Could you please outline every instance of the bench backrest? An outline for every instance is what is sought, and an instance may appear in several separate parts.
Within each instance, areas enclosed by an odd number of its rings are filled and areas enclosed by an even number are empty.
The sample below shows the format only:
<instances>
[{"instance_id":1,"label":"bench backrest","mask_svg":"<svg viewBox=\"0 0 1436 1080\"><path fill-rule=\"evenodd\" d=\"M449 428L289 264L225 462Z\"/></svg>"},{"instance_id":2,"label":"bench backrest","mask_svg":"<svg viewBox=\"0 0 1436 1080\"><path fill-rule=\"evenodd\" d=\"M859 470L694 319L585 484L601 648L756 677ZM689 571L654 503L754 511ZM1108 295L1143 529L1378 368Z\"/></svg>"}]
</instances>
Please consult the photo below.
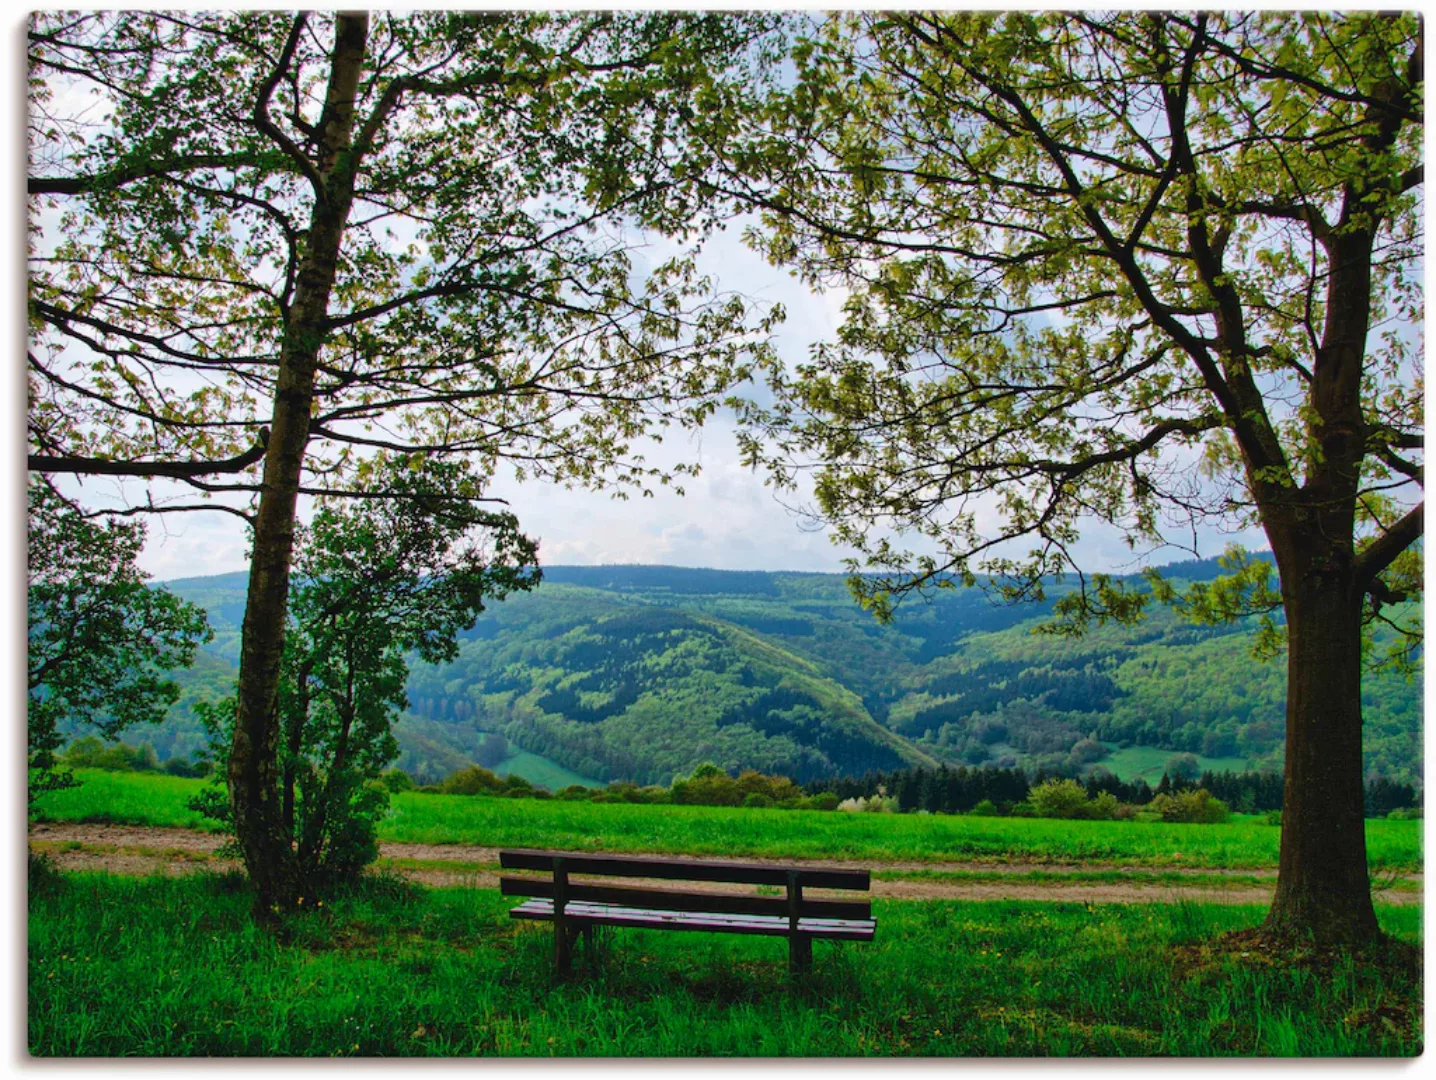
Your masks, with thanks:
<instances>
[{"instance_id":1,"label":"bench backrest","mask_svg":"<svg viewBox=\"0 0 1436 1080\"><path fill-rule=\"evenodd\" d=\"M792 915L794 906L788 897L770 897L714 892L685 892L674 890L572 882L566 879L569 874L610 877L708 882L796 887L799 916L861 920L871 917L868 901L801 898L802 887L868 891L871 882L867 869L785 866L722 861L697 861L646 856L598 855L590 853L528 850L500 851L500 866L506 869L556 872L564 877L563 896L568 901L587 901L666 910L718 912L728 914ZM501 878L502 894L554 898L557 881L531 878Z\"/></svg>"}]
</instances>

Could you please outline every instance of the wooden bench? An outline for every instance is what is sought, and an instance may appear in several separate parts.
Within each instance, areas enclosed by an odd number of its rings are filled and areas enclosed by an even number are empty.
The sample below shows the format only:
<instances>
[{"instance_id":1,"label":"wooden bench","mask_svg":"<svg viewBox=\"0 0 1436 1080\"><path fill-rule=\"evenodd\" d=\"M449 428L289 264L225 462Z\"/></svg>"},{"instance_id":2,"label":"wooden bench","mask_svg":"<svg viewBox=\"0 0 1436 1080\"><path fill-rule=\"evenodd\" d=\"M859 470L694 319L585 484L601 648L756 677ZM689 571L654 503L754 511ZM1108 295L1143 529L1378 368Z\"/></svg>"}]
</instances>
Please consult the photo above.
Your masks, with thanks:
<instances>
[{"instance_id":1,"label":"wooden bench","mask_svg":"<svg viewBox=\"0 0 1436 1080\"><path fill-rule=\"evenodd\" d=\"M801 972L810 966L812 939L871 940L876 926L867 900L804 898L804 887L868 891L869 871L862 870L533 850L500 851L500 864L503 869L548 872L551 877L502 877L502 895L533 897L509 911L513 918L553 921L555 968L560 975L570 970L574 937L582 930L591 948L593 926L607 926L779 936L788 937L790 969ZM784 897L725 892L643 887L572 880L571 876L725 883L785 887Z\"/></svg>"}]
</instances>

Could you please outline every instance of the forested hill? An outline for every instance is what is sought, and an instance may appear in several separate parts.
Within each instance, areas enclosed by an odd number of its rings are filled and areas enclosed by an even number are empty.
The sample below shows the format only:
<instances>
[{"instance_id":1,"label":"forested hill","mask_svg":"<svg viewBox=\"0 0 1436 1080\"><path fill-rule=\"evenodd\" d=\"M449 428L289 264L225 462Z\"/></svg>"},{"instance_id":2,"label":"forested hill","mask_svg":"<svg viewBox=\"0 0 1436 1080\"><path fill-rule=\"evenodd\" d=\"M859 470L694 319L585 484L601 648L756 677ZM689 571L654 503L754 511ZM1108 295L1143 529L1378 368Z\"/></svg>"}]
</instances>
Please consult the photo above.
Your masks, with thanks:
<instances>
[{"instance_id":1,"label":"forested hill","mask_svg":"<svg viewBox=\"0 0 1436 1080\"><path fill-rule=\"evenodd\" d=\"M464 636L457 661L439 668L416 663L409 687L410 711L400 724L401 765L421 774L436 775L466 763L484 742L480 732L502 732L513 751L527 750L586 778L665 782L707 760L729 769L750 767L803 779L943 761L1081 771L1100 764L1125 777L1150 772L1173 753L1190 752L1214 767L1281 767L1285 666L1250 659L1247 627L1193 627L1160 608L1136 628L1101 627L1076 640L1031 634L1050 613L1050 603L1012 607L994 604L983 591L956 589L902 604L891 626L880 626L853 603L842 575L632 566L578 567L547 567L539 590L492 606ZM1365 689L1367 772L1420 783L1420 681L1368 675ZM217 633L209 656L187 681L195 693L217 693L236 657L245 575L169 581L168 588L208 608ZM1212 560L1164 568L1177 581L1210 579L1219 568ZM157 743L188 734L183 701L169 733L154 732Z\"/></svg>"}]
</instances>

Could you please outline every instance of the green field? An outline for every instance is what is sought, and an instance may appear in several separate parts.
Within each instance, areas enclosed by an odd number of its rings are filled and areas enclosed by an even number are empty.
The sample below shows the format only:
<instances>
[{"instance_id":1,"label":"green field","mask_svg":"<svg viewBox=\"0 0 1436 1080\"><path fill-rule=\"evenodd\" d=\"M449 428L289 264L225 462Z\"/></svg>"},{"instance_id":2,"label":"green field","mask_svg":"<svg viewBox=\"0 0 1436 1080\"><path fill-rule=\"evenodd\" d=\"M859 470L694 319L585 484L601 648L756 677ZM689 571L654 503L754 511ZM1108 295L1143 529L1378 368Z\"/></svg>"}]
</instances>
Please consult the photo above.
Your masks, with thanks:
<instances>
[{"instance_id":1,"label":"green field","mask_svg":"<svg viewBox=\"0 0 1436 1080\"><path fill-rule=\"evenodd\" d=\"M1168 749L1138 746L1132 746L1125 749L1113 748L1111 754L1095 764L1106 768L1121 779L1128 782L1143 779L1155 788L1172 757L1178 753ZM1196 753L1196 759L1202 772L1211 771L1216 772L1227 771L1239 773L1248 769L1247 759L1240 757L1205 757Z\"/></svg>"},{"instance_id":2,"label":"green field","mask_svg":"<svg viewBox=\"0 0 1436 1080\"><path fill-rule=\"evenodd\" d=\"M573 802L415 794L397 795L379 835L387 841L670 853L919 862L956 862L973 860L1116 863L1149 867L1270 867L1276 864L1281 830L1258 817L1240 817L1224 825L1190 825L1149 822L1095 822L933 815L901 815ZM40 805L41 819L196 827L201 820L183 805L203 784L154 774L80 771L82 787L45 796ZM1421 865L1422 821L1368 820L1368 857L1373 870L1418 870Z\"/></svg>"},{"instance_id":3,"label":"green field","mask_svg":"<svg viewBox=\"0 0 1436 1080\"><path fill-rule=\"evenodd\" d=\"M1412 1055L1420 1052L1420 974L1409 955L1274 966L1265 955L1208 954L1199 943L1260 921L1260 909L1216 906L877 901L878 937L869 944L819 943L811 976L791 981L781 940L620 930L607 936L595 965L580 948L575 979L552 984L550 930L506 918L507 901L492 890L423 890L375 882L317 912L294 916L277 936L258 930L248 916L250 899L237 875L142 879L52 872L37 875L29 904L29 1051L36 1056L343 1056L882 1055L917 1056L1156 1055ZM1411 942L1419 939L1419 911L1378 908L1385 929Z\"/></svg>"},{"instance_id":4,"label":"green field","mask_svg":"<svg viewBox=\"0 0 1436 1080\"><path fill-rule=\"evenodd\" d=\"M535 785L557 791L572 785L600 788L604 786L602 782L581 775L543 756L526 751L520 751L506 759L492 770L499 776L505 778L511 775L518 775Z\"/></svg>"}]
</instances>

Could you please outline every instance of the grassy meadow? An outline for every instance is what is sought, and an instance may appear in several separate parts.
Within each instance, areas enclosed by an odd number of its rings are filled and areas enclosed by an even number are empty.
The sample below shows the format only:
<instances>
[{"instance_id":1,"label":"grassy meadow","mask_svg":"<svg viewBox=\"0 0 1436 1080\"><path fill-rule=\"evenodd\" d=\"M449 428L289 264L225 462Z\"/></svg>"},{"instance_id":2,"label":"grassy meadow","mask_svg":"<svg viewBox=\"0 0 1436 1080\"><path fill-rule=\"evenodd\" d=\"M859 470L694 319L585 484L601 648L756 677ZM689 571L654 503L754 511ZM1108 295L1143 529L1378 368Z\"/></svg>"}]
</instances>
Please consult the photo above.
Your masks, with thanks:
<instances>
[{"instance_id":1,"label":"grassy meadow","mask_svg":"<svg viewBox=\"0 0 1436 1080\"><path fill-rule=\"evenodd\" d=\"M276 934L255 926L243 875L202 870L177 877L71 872L32 862L28 930L29 1049L35 1056L1222 1056L1410 1056L1421 1052L1421 976L1415 950L1391 947L1375 955L1275 955L1219 936L1259 925L1265 909L1234 904L875 899L878 934L871 943L816 943L814 972L794 980L782 939L626 930L602 932L596 957L579 947L574 978L554 982L550 927L508 918L509 900L490 887L423 888L390 876L399 860L352 892L286 917ZM611 804L408 794L396 796L383 840L915 863L874 876L973 881L985 871L927 864L1017 860L1053 864L1023 878L1072 878L1056 864L1077 864L1087 879L1176 885L1185 867L1227 868L1230 886L1258 884L1250 872L1275 865L1279 829L1254 816L1215 826ZM82 787L43 798L42 819L203 827L185 804L202 783L154 774L83 772ZM1421 821L1368 821L1373 870L1420 869ZM1377 904L1387 933L1420 946L1421 907Z\"/></svg>"},{"instance_id":2,"label":"grassy meadow","mask_svg":"<svg viewBox=\"0 0 1436 1080\"><path fill-rule=\"evenodd\" d=\"M1012 861L1117 863L1142 867L1257 868L1276 865L1280 830L1259 816L1239 816L1225 825L1087 821L906 814L902 815L658 805L611 804L406 793L393 797L391 814L381 827L381 840L394 842L646 852L700 855L912 862ZM44 796L38 817L52 821L96 821L196 828L211 827L185 805L203 782L152 774L80 770L81 787ZM1421 868L1421 822L1374 819L1366 823L1372 870L1415 870Z\"/></svg>"},{"instance_id":3,"label":"grassy meadow","mask_svg":"<svg viewBox=\"0 0 1436 1080\"><path fill-rule=\"evenodd\" d=\"M1204 945L1220 932L1255 925L1260 909L1218 906L877 901L878 935L872 943L817 943L813 973L794 982L781 939L627 931L608 933L595 959L579 948L575 977L553 984L549 927L508 919L508 902L493 890L417 888L379 880L325 908L292 917L278 936L257 930L248 917L249 898L238 875L144 878L41 872L32 885L29 930L29 1044L32 1055L349 1056L797 1055L1005 1056L1074 1055L1408 1055L1419 1053L1419 976L1409 956L1359 966L1339 956L1280 966L1260 952L1213 954ZM1410 942L1419 936L1419 911L1381 908L1385 929Z\"/></svg>"}]
</instances>

